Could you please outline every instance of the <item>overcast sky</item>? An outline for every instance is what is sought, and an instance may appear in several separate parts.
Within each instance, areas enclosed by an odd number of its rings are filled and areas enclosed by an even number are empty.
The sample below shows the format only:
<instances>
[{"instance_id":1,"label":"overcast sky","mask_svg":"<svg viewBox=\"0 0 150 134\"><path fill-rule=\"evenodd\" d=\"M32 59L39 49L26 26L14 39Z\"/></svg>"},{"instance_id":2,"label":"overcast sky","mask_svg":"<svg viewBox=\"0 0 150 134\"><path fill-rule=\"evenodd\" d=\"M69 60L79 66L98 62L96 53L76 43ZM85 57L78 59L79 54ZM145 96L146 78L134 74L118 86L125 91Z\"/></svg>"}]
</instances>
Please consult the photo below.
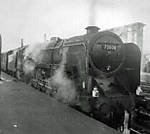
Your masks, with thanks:
<instances>
[{"instance_id":1,"label":"overcast sky","mask_svg":"<svg viewBox=\"0 0 150 134\"><path fill-rule=\"evenodd\" d=\"M2 35L3 43L3 50L5 51L9 49L19 47L20 45L20 39L23 38L25 42L30 44L39 42L43 41L43 36L45 32L48 37L57 36L63 38L67 38L76 35L83 34L86 32L84 28L89 24L89 16L90 16L89 12L91 0L0 0L0 31ZM150 51L150 14L150 0L96 0L96 4L95 8L96 16L95 24L101 28L102 30L131 23L138 22L142 22L146 25L144 29L144 51Z\"/></svg>"}]
</instances>

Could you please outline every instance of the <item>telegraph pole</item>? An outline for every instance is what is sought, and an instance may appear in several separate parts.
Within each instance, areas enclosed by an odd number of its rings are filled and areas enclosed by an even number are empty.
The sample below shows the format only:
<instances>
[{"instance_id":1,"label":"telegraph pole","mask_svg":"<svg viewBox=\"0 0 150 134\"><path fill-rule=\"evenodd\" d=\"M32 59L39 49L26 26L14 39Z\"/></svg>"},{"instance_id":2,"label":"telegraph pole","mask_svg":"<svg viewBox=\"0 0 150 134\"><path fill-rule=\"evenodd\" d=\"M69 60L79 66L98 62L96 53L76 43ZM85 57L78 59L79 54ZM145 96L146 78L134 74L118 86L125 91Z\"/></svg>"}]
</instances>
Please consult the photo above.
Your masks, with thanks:
<instances>
[{"instance_id":1,"label":"telegraph pole","mask_svg":"<svg viewBox=\"0 0 150 134\"><path fill-rule=\"evenodd\" d=\"M2 39L0 34L0 80L2 80L1 77L1 53L2 43Z\"/></svg>"}]
</instances>

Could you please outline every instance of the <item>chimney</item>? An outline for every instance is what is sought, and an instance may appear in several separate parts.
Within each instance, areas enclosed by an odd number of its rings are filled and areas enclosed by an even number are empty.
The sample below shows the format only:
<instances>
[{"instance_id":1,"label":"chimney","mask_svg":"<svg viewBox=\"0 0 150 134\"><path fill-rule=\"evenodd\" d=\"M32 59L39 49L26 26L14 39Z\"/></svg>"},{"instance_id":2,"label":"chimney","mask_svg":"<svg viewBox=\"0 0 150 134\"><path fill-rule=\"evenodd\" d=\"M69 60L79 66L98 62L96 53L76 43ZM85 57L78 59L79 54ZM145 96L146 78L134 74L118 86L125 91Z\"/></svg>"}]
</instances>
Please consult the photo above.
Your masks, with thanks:
<instances>
[{"instance_id":1,"label":"chimney","mask_svg":"<svg viewBox=\"0 0 150 134\"><path fill-rule=\"evenodd\" d=\"M96 26L89 26L85 28L87 30L87 34L98 33L98 32L100 28L99 28Z\"/></svg>"}]
</instances>

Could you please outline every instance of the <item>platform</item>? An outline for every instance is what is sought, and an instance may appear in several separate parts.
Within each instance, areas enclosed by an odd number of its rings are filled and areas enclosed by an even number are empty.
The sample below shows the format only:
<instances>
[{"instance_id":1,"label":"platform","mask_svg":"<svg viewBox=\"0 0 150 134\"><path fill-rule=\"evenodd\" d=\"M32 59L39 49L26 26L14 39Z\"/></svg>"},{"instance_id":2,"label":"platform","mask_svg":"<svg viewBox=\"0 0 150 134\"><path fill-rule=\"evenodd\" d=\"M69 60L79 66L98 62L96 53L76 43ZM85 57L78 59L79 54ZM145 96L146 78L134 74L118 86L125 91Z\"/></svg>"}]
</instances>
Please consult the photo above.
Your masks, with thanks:
<instances>
[{"instance_id":1,"label":"platform","mask_svg":"<svg viewBox=\"0 0 150 134\"><path fill-rule=\"evenodd\" d=\"M69 107L64 104L62 104L53 98L50 97L45 94L38 91L29 86L24 83L17 81L9 76L5 75L7 74L2 73L2 77L3 81L0 81L0 134L119 134L114 129L110 128L103 124L91 118L86 116L79 112Z\"/></svg>"}]
</instances>

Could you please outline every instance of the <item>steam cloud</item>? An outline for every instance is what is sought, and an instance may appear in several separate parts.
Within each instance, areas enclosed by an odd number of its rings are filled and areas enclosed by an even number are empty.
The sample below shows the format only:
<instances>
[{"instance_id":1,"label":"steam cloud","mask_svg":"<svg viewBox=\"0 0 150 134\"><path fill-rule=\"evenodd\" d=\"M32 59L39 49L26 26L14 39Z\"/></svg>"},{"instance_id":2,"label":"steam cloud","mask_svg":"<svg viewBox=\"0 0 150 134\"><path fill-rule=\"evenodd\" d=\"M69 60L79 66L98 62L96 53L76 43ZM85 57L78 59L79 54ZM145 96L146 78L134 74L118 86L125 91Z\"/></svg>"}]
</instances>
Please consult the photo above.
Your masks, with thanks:
<instances>
[{"instance_id":1,"label":"steam cloud","mask_svg":"<svg viewBox=\"0 0 150 134\"><path fill-rule=\"evenodd\" d=\"M96 20L96 10L97 0L90 0L89 3L90 1L89 12L89 25L95 25L95 20L96 22L95 18Z\"/></svg>"},{"instance_id":2,"label":"steam cloud","mask_svg":"<svg viewBox=\"0 0 150 134\"><path fill-rule=\"evenodd\" d=\"M24 63L23 69L25 73L25 74L29 74L30 73L34 70L35 66L36 65L32 62L28 60L27 59Z\"/></svg>"},{"instance_id":3,"label":"steam cloud","mask_svg":"<svg viewBox=\"0 0 150 134\"><path fill-rule=\"evenodd\" d=\"M41 50L47 47L48 43L38 43L36 44L30 45L25 49L24 58L24 66L23 68L25 73L29 73L33 71L34 71L35 67L35 64L41 61L43 57L42 52L41 54Z\"/></svg>"},{"instance_id":4,"label":"steam cloud","mask_svg":"<svg viewBox=\"0 0 150 134\"><path fill-rule=\"evenodd\" d=\"M65 68L66 58L66 54L68 50L69 49L64 49L63 52L63 58L61 63L59 67L56 71L54 75L50 81L49 80L50 87L52 84L54 89L55 87L57 91L56 92L55 97L59 100L63 101L65 103L73 104L75 100L76 96L76 91L75 87L74 82L67 77L65 73L65 69L64 66Z\"/></svg>"},{"instance_id":5,"label":"steam cloud","mask_svg":"<svg viewBox=\"0 0 150 134\"><path fill-rule=\"evenodd\" d=\"M66 53L68 50L69 49L64 49L62 54L63 56L62 62L60 64L59 68L55 71L54 76L53 76L45 81L49 82L48 83L49 87L53 88L52 89L53 94L55 98L65 103L69 103L70 104L74 103L74 101L76 96L76 92L74 84L74 82L69 79L68 78L65 73L64 70L64 65L66 62ZM33 70L34 71L36 64L42 60L42 58L44 58L41 52L42 49L46 48L48 44L44 43L40 43L28 47L25 52L25 59L24 66L24 70L26 74L31 74ZM31 59L33 60L30 60Z\"/></svg>"},{"instance_id":6,"label":"steam cloud","mask_svg":"<svg viewBox=\"0 0 150 134\"><path fill-rule=\"evenodd\" d=\"M53 85L57 87L57 94L56 92L55 97L59 100L63 101L65 103L73 103L75 99L76 95L76 92L75 87L73 81L72 81L69 79L67 77L64 72L64 68L62 65L56 72L54 76L52 78Z\"/></svg>"},{"instance_id":7,"label":"steam cloud","mask_svg":"<svg viewBox=\"0 0 150 134\"><path fill-rule=\"evenodd\" d=\"M28 57L32 58L35 62L37 62L41 61L42 57L43 58L41 54L41 50L46 48L48 45L48 43L36 43L38 44L29 45L26 50L25 53L25 59Z\"/></svg>"}]
</instances>

